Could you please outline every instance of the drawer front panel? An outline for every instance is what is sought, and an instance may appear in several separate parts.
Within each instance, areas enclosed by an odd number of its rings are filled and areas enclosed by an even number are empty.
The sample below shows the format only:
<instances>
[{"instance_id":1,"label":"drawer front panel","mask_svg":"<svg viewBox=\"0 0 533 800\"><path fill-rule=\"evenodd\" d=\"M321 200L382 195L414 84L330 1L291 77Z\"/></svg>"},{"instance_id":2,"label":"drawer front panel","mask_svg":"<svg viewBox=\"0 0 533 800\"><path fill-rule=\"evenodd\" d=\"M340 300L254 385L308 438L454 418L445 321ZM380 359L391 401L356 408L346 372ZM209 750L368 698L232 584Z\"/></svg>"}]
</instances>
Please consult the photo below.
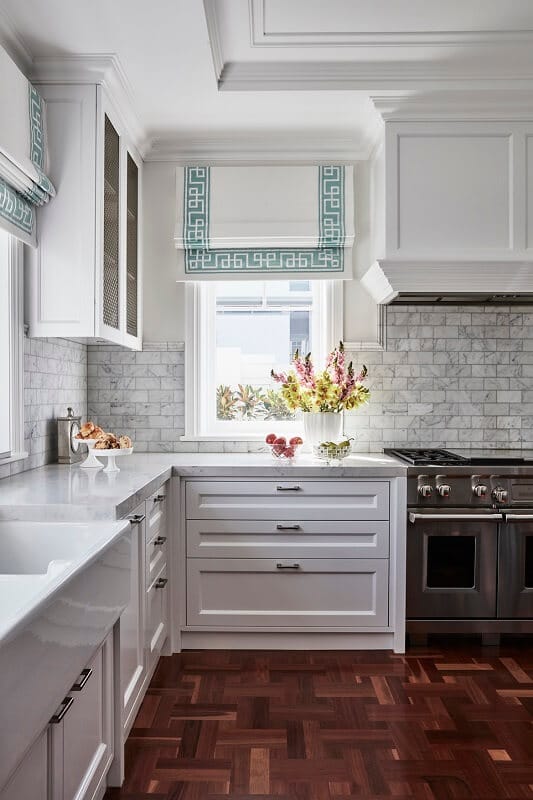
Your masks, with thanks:
<instances>
[{"instance_id":1,"label":"drawer front panel","mask_svg":"<svg viewBox=\"0 0 533 800\"><path fill-rule=\"evenodd\" d=\"M222 520L188 520L187 525L187 557L230 558L257 558L282 556L286 558L387 558L389 553L389 523L385 521L358 521L270 520L264 521Z\"/></svg>"},{"instance_id":2,"label":"drawer front panel","mask_svg":"<svg viewBox=\"0 0 533 800\"><path fill-rule=\"evenodd\" d=\"M277 520L281 519L328 520L387 520L389 516L389 486L387 482L373 482L341 480L335 481L281 480L266 481L188 481L186 492L186 514L189 519L224 519Z\"/></svg>"},{"instance_id":3,"label":"drawer front panel","mask_svg":"<svg viewBox=\"0 0 533 800\"><path fill-rule=\"evenodd\" d=\"M151 662L153 657L157 657L165 641L168 631L168 583L164 586L160 585L167 580L167 569L165 567L158 576L146 592L146 611L145 646L148 656L148 661Z\"/></svg>"},{"instance_id":4,"label":"drawer front panel","mask_svg":"<svg viewBox=\"0 0 533 800\"><path fill-rule=\"evenodd\" d=\"M157 575L167 563L167 542L165 536L160 534L153 538L146 547L146 586L149 588Z\"/></svg>"},{"instance_id":5,"label":"drawer front panel","mask_svg":"<svg viewBox=\"0 0 533 800\"><path fill-rule=\"evenodd\" d=\"M167 512L166 509L168 503L167 486L165 483L158 491L151 495L146 502L146 543L150 542L153 538L165 529Z\"/></svg>"},{"instance_id":6,"label":"drawer front panel","mask_svg":"<svg viewBox=\"0 0 533 800\"><path fill-rule=\"evenodd\" d=\"M187 625L216 627L239 626L261 627L318 626L380 627L388 625L388 561L384 559L338 559L334 560L288 559L281 556L277 559L187 559L188 575Z\"/></svg>"}]
</instances>

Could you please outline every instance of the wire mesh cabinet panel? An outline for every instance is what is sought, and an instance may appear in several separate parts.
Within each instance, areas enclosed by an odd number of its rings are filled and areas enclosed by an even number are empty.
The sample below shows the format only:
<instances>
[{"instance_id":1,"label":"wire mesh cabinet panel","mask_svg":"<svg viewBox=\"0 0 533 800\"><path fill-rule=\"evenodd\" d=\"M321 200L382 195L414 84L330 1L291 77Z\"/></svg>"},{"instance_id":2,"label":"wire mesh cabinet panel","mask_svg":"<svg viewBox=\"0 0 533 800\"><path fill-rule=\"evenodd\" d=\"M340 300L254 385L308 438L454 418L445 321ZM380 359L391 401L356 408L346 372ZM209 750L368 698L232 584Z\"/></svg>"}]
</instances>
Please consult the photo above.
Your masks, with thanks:
<instances>
[{"instance_id":1,"label":"wire mesh cabinet panel","mask_svg":"<svg viewBox=\"0 0 533 800\"><path fill-rule=\"evenodd\" d=\"M120 326L120 194L120 137L108 116L105 114L104 127L104 168L103 237L103 275L102 320L105 325L118 330Z\"/></svg>"}]
</instances>

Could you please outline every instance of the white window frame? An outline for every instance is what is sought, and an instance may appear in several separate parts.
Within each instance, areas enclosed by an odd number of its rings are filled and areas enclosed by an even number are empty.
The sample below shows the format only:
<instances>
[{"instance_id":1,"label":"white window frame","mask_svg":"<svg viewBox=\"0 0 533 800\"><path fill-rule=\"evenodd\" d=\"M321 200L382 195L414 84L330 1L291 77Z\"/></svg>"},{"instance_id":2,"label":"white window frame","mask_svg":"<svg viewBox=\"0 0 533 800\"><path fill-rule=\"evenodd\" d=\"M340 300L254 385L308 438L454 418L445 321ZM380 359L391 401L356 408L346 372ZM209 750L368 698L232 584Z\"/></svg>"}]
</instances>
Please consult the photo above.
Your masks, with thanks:
<instances>
[{"instance_id":1,"label":"white window frame","mask_svg":"<svg viewBox=\"0 0 533 800\"><path fill-rule=\"evenodd\" d=\"M9 438L10 442L9 455L0 458L0 466L22 459L29 455L24 450L24 333L23 310L23 243L10 234L6 239L2 236L0 246L3 251L2 255L7 256L8 278L8 293L10 304L10 315L7 334L9 338L9 383L8 387L9 397Z\"/></svg>"},{"instance_id":2,"label":"white window frame","mask_svg":"<svg viewBox=\"0 0 533 800\"><path fill-rule=\"evenodd\" d=\"M213 347L216 306L214 302L214 283L210 281L200 282L188 282L185 286L186 317L185 354L185 433L181 441L260 441L264 439L266 426L280 433L298 433L303 424L293 422L235 421L235 429L228 432L228 423L221 423L224 427L220 429L209 413L207 392L202 389L208 384L207 374L214 369ZM327 354L342 337L343 325L343 281L316 281L319 303L318 314L313 315L314 327L312 340L321 342L321 348L314 348L313 357L318 365L323 363Z\"/></svg>"}]
</instances>

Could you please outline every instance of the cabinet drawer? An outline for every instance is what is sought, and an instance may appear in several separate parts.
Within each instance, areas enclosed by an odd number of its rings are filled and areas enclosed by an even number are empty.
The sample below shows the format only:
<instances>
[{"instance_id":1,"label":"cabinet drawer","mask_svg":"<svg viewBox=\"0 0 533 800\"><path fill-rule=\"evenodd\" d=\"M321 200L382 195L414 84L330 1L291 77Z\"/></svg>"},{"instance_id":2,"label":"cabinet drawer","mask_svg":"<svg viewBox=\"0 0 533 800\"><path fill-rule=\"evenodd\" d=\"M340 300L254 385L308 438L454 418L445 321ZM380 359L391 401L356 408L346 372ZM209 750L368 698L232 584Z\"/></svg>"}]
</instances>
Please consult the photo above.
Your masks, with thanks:
<instances>
[{"instance_id":1,"label":"cabinet drawer","mask_svg":"<svg viewBox=\"0 0 533 800\"><path fill-rule=\"evenodd\" d=\"M276 559L187 559L188 582L187 625L212 627L243 626L257 627L322 626L329 628L336 626L357 627L384 626L388 625L388 561L384 559L288 559L281 555Z\"/></svg>"},{"instance_id":2,"label":"cabinet drawer","mask_svg":"<svg viewBox=\"0 0 533 800\"><path fill-rule=\"evenodd\" d=\"M166 508L168 503L167 484L164 484L160 489L152 494L146 502L146 541L147 543L161 532L165 533L167 511Z\"/></svg>"},{"instance_id":3,"label":"cabinet drawer","mask_svg":"<svg viewBox=\"0 0 533 800\"><path fill-rule=\"evenodd\" d=\"M387 520L389 516L389 486L387 482L374 482L342 480L311 481L294 478L264 481L192 481L187 483L186 494L186 511L188 519L226 519L277 520L281 519L320 520Z\"/></svg>"},{"instance_id":4,"label":"cabinet drawer","mask_svg":"<svg viewBox=\"0 0 533 800\"><path fill-rule=\"evenodd\" d=\"M389 521L372 520L366 521L266 520L262 521L226 520L210 520L188 520L187 525L187 553L188 557L243 558L257 558L281 556L291 558L305 557L314 558L387 558L389 553Z\"/></svg>"},{"instance_id":5,"label":"cabinet drawer","mask_svg":"<svg viewBox=\"0 0 533 800\"><path fill-rule=\"evenodd\" d=\"M166 536L158 533L146 546L146 587L150 586L158 574L167 563L167 541Z\"/></svg>"},{"instance_id":6,"label":"cabinet drawer","mask_svg":"<svg viewBox=\"0 0 533 800\"><path fill-rule=\"evenodd\" d=\"M153 659L158 657L160 651L166 639L168 631L168 586L167 569L165 567L147 590L146 595L145 647L148 657L149 666L153 663Z\"/></svg>"}]
</instances>

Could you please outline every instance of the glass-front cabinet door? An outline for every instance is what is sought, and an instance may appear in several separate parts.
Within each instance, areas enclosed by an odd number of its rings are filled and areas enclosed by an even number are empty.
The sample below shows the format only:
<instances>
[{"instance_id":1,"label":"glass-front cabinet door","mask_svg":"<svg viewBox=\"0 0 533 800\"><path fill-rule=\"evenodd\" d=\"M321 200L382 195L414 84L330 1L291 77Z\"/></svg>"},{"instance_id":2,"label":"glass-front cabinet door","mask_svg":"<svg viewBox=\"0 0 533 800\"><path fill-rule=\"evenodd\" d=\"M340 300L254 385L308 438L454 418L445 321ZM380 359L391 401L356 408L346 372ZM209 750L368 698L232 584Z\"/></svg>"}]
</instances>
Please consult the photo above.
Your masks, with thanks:
<instances>
[{"instance_id":1,"label":"glass-front cabinet door","mask_svg":"<svg viewBox=\"0 0 533 800\"><path fill-rule=\"evenodd\" d=\"M125 330L126 344L133 347L137 340L140 346L141 327L140 280L139 233L140 191L140 172L138 164L131 152L127 151L125 156L126 178L126 218L125 225L126 229L125 246Z\"/></svg>"},{"instance_id":2,"label":"glass-front cabinet door","mask_svg":"<svg viewBox=\"0 0 533 800\"><path fill-rule=\"evenodd\" d=\"M103 276L102 299L102 320L105 325L118 331L120 327L120 194L121 177L120 172L120 137L108 116L104 117L104 165L103 184L104 195L103 204Z\"/></svg>"},{"instance_id":3,"label":"glass-front cabinet door","mask_svg":"<svg viewBox=\"0 0 533 800\"><path fill-rule=\"evenodd\" d=\"M101 247L102 260L101 275L97 287L100 300L96 326L102 338L135 349L141 349L141 274L139 241L140 229L140 183L142 160L130 146L125 131L111 106L104 103L101 161L102 177L102 224Z\"/></svg>"}]
</instances>

